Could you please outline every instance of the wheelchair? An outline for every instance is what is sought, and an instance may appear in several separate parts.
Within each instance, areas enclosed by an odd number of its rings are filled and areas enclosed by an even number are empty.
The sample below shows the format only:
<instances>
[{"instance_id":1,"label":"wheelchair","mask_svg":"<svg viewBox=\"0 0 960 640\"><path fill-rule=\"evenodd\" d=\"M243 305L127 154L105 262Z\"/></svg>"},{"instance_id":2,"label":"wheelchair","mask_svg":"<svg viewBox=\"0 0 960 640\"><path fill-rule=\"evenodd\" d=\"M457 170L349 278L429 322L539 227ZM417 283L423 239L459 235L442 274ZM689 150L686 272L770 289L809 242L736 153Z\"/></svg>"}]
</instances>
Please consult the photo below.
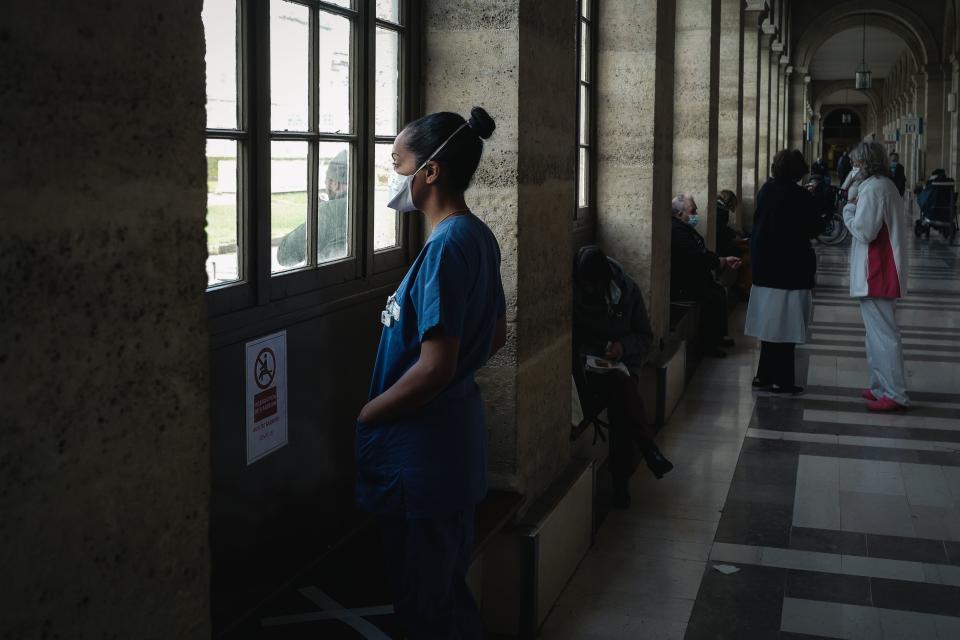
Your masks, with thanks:
<instances>
[{"instance_id":1,"label":"wheelchair","mask_svg":"<svg viewBox=\"0 0 960 640\"><path fill-rule=\"evenodd\" d=\"M917 238L925 237L929 239L932 228L938 230L946 240L952 243L955 239L960 228L958 224L957 199L957 194L954 189L955 183L951 180L930 182L917 197L920 214L914 225L914 233Z\"/></svg>"}]
</instances>

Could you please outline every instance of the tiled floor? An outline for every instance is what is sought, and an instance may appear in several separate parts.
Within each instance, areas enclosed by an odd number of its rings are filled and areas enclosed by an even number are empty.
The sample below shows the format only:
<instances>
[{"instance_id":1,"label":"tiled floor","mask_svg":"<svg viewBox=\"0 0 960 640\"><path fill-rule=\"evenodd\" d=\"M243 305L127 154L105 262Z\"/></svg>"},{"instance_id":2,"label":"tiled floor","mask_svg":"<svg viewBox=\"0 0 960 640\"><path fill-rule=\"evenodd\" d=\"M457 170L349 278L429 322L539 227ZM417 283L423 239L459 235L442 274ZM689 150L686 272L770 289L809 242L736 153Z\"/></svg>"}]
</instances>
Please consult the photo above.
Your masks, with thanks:
<instances>
[{"instance_id":1,"label":"tiled floor","mask_svg":"<svg viewBox=\"0 0 960 640\"><path fill-rule=\"evenodd\" d=\"M659 482L640 470L633 483L634 505L629 511L613 511L598 533L598 539L545 624L541 636L548 639L637 638L739 639L766 638L960 639L960 250L937 238L916 242L910 254L910 296L898 306L913 408L905 414L876 416L866 412L858 393L868 382L859 309L846 293L847 248L820 249L813 340L798 352L798 372L808 391L800 398L768 397L751 391L757 351L744 338L729 359L704 361L662 436L662 447L678 468ZM737 571L726 576L715 566L730 565ZM731 327L742 326L742 316L731 318Z\"/></svg>"}]
</instances>

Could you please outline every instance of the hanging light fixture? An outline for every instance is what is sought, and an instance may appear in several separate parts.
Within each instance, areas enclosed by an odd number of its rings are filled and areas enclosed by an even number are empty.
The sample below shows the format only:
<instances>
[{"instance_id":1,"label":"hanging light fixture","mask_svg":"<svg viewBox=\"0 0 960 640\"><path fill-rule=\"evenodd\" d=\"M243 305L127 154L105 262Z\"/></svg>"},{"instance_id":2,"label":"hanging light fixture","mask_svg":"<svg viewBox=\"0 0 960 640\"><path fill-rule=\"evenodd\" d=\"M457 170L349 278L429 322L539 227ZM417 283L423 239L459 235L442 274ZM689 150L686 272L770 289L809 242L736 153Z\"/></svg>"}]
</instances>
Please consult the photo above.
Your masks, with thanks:
<instances>
[{"instance_id":1,"label":"hanging light fixture","mask_svg":"<svg viewBox=\"0 0 960 640\"><path fill-rule=\"evenodd\" d=\"M872 86L872 74L866 62L865 55L866 27L866 13L864 13L862 44L862 56L860 65L855 74L855 88L859 90L870 89Z\"/></svg>"}]
</instances>

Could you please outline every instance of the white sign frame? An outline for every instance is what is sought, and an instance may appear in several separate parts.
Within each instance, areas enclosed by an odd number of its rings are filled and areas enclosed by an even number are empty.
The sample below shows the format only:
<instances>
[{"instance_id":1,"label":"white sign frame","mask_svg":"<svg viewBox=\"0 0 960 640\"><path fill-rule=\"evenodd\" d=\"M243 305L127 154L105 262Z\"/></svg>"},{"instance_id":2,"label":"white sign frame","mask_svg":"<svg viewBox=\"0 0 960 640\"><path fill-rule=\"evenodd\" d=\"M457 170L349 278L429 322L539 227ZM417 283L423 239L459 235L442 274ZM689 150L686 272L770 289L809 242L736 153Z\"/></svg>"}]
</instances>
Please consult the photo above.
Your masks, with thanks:
<instances>
[{"instance_id":1,"label":"white sign frame","mask_svg":"<svg viewBox=\"0 0 960 640\"><path fill-rule=\"evenodd\" d=\"M287 371L286 330L246 343L245 358L246 413L245 424L246 453L248 466L288 444L287 395Z\"/></svg>"}]
</instances>

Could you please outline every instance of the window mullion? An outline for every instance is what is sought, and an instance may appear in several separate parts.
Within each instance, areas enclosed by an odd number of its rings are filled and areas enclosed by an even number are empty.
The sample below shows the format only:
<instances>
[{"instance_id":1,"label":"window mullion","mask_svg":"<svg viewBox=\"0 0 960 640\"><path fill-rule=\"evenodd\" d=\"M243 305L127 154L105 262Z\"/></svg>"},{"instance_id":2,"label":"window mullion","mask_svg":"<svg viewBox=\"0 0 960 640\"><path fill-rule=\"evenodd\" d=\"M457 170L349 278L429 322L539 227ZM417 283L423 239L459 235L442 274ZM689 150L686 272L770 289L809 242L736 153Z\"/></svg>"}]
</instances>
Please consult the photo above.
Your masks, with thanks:
<instances>
[{"instance_id":1,"label":"window mullion","mask_svg":"<svg viewBox=\"0 0 960 640\"><path fill-rule=\"evenodd\" d=\"M360 106L356 125L361 147L362 168L359 172L362 195L358 203L359 217L362 223L362 247L364 259L364 275L368 276L372 275L374 249L374 161L375 95L375 22L372 18L370 3L362 3L357 29L359 43L358 50L358 78L357 87Z\"/></svg>"},{"instance_id":2,"label":"window mullion","mask_svg":"<svg viewBox=\"0 0 960 640\"><path fill-rule=\"evenodd\" d=\"M308 145L307 214L307 222L306 226L307 240L306 246L307 250L306 264L316 266L318 251L317 225L319 192L318 170L319 162L319 146L315 138ZM319 102L318 98L319 84L319 20L318 9L312 7L310 11L308 76L309 80L308 95L309 130L313 133L319 132Z\"/></svg>"},{"instance_id":3,"label":"window mullion","mask_svg":"<svg viewBox=\"0 0 960 640\"><path fill-rule=\"evenodd\" d=\"M270 300L270 273L271 269L270 224L271 185L270 168L270 68L269 64L270 36L269 3L248 0L252 18L253 50L250 56L252 74L248 75L253 80L255 100L251 102L250 124L251 136L250 168L254 193L252 203L249 243L250 252L249 263L252 267L250 281L255 287L257 305L266 305Z\"/></svg>"}]
</instances>

